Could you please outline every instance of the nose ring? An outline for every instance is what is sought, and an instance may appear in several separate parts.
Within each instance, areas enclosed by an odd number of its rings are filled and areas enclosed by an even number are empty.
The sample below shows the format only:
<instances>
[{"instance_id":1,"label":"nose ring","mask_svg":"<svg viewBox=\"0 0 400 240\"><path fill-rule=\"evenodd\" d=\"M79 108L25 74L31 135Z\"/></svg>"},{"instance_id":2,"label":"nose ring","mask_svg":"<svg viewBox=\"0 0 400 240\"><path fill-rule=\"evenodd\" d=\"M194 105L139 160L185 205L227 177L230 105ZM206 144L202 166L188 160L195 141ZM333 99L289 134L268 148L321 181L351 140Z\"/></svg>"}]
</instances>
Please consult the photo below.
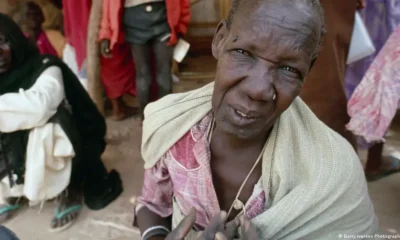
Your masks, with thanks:
<instances>
[{"instance_id":1,"label":"nose ring","mask_svg":"<svg viewBox=\"0 0 400 240\"><path fill-rule=\"evenodd\" d=\"M275 101L276 99L276 94L274 93L272 100Z\"/></svg>"}]
</instances>

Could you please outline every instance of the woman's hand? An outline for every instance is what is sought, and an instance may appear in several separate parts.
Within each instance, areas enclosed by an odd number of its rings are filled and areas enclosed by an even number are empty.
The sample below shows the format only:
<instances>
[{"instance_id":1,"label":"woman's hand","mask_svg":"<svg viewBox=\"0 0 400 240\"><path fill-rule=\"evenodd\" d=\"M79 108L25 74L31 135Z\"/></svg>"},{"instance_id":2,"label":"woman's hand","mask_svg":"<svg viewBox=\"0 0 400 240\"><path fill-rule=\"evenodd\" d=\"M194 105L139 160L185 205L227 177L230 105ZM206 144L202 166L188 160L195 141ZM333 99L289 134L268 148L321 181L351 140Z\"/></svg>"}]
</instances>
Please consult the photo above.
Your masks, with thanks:
<instances>
[{"instance_id":1,"label":"woman's hand","mask_svg":"<svg viewBox=\"0 0 400 240\"><path fill-rule=\"evenodd\" d=\"M208 226L203 232L199 233L196 239L199 240L225 240L232 239L239 225L239 221L234 221L228 224L225 229L226 213L222 212L214 217ZM175 229L171 231L171 233L166 236L165 240L183 240L191 230L196 220L196 210L192 209L188 215L183 219Z\"/></svg>"},{"instance_id":2,"label":"woman's hand","mask_svg":"<svg viewBox=\"0 0 400 240\"><path fill-rule=\"evenodd\" d=\"M112 56L110 49L110 40L106 39L102 39L104 40L101 40L100 45L100 51L102 56L106 58L111 58Z\"/></svg>"},{"instance_id":3,"label":"woman's hand","mask_svg":"<svg viewBox=\"0 0 400 240\"><path fill-rule=\"evenodd\" d=\"M241 234L240 240L248 240L259 239L258 234L255 227L251 224L250 220L245 217L246 216L241 216L239 219L240 224Z\"/></svg>"}]
</instances>

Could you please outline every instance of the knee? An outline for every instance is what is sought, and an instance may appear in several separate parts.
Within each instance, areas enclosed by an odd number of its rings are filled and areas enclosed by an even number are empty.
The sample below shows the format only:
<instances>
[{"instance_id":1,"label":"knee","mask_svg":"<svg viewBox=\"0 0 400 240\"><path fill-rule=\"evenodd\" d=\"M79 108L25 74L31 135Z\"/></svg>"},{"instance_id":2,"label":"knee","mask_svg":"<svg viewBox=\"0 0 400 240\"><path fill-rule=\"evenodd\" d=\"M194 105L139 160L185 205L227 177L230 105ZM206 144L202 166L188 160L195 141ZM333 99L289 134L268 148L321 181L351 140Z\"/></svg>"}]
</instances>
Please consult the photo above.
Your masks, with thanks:
<instances>
[{"instance_id":1,"label":"knee","mask_svg":"<svg viewBox=\"0 0 400 240\"><path fill-rule=\"evenodd\" d=\"M160 89L169 91L172 87L172 77L170 72L169 75L170 76L157 77L157 82L158 86Z\"/></svg>"},{"instance_id":2,"label":"knee","mask_svg":"<svg viewBox=\"0 0 400 240\"><path fill-rule=\"evenodd\" d=\"M139 91L141 91L149 89L151 85L151 77L149 78L142 76L138 76L137 74L136 81L136 89Z\"/></svg>"}]
</instances>

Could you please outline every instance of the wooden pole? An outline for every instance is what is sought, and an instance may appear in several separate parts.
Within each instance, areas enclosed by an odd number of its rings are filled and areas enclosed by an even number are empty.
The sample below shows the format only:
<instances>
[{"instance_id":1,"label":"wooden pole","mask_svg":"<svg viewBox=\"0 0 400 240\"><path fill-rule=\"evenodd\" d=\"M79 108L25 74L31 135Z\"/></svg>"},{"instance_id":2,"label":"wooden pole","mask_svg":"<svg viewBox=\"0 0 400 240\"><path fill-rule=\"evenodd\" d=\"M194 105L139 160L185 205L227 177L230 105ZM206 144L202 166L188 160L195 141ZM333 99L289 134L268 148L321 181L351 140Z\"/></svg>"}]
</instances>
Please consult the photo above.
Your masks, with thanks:
<instances>
[{"instance_id":1,"label":"wooden pole","mask_svg":"<svg viewBox=\"0 0 400 240\"><path fill-rule=\"evenodd\" d=\"M101 83L100 68L100 48L99 44L98 39L100 28L100 23L102 15L102 0L93 0L92 3L88 27L87 52L87 70L88 90L89 94L96 105L100 112L104 115L103 87Z\"/></svg>"},{"instance_id":2,"label":"wooden pole","mask_svg":"<svg viewBox=\"0 0 400 240\"><path fill-rule=\"evenodd\" d=\"M219 1L220 3L220 15L221 19L226 19L229 13L230 8L231 4L231 0L221 0Z\"/></svg>"}]
</instances>

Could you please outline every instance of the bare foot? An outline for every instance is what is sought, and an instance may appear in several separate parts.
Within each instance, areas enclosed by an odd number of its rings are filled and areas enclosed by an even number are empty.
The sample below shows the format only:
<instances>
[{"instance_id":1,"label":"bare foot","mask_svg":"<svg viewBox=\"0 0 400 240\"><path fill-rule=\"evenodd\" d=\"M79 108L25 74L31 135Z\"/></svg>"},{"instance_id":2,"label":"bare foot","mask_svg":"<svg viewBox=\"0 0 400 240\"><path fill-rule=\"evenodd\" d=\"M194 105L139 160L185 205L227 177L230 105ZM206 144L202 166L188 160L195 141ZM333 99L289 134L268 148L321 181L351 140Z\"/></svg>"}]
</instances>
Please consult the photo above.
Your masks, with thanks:
<instances>
[{"instance_id":1,"label":"bare foot","mask_svg":"<svg viewBox=\"0 0 400 240\"><path fill-rule=\"evenodd\" d=\"M82 194L78 194L75 192L64 192L61 196L57 207L55 210L54 216L51 223L51 227L50 231L55 232L63 231L67 228L72 225L72 224L77 218L83 206L83 198Z\"/></svg>"},{"instance_id":2,"label":"bare foot","mask_svg":"<svg viewBox=\"0 0 400 240\"><path fill-rule=\"evenodd\" d=\"M127 106L123 106L125 107L121 107L118 111L113 110L112 120L113 119L115 121L121 121L136 114L137 114L138 111L137 108L132 108Z\"/></svg>"}]
</instances>

